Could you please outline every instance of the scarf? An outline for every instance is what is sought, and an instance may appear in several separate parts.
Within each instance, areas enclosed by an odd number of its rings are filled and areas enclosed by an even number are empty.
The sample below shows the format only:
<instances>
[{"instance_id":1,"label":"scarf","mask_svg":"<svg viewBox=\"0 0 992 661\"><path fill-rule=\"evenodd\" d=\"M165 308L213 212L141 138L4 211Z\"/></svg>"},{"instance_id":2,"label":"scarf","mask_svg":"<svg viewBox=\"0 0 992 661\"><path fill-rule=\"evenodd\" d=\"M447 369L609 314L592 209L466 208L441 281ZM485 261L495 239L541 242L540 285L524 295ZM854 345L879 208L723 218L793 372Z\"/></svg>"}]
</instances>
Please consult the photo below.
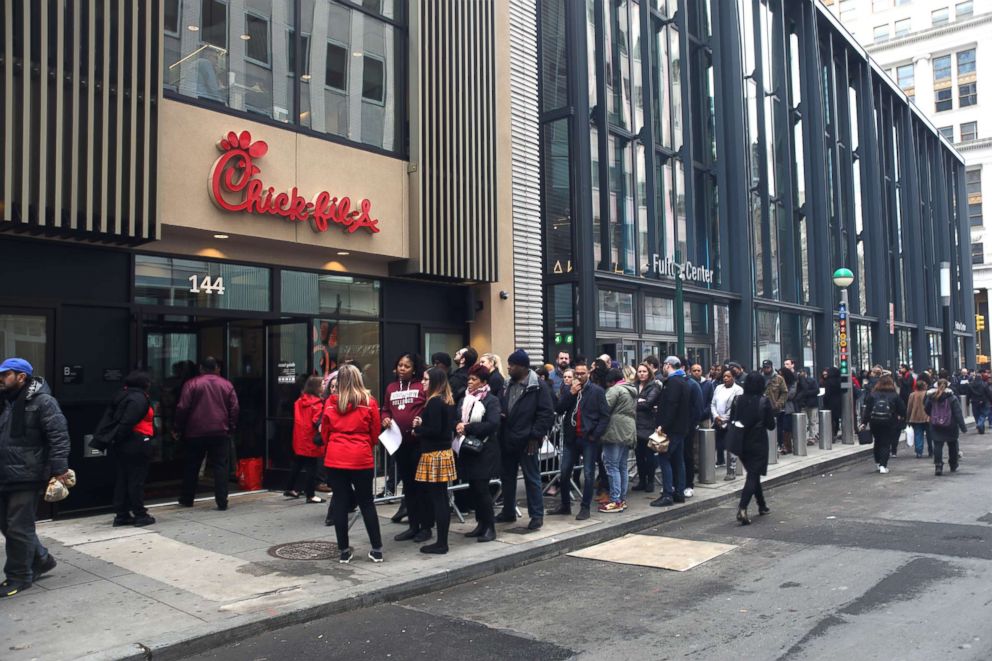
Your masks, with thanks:
<instances>
[{"instance_id":1,"label":"scarf","mask_svg":"<svg viewBox=\"0 0 992 661\"><path fill-rule=\"evenodd\" d=\"M462 403L461 414L461 421L466 424L470 422L471 413L476 402L482 402L491 391L487 383L473 391L467 391Z\"/></svg>"}]
</instances>

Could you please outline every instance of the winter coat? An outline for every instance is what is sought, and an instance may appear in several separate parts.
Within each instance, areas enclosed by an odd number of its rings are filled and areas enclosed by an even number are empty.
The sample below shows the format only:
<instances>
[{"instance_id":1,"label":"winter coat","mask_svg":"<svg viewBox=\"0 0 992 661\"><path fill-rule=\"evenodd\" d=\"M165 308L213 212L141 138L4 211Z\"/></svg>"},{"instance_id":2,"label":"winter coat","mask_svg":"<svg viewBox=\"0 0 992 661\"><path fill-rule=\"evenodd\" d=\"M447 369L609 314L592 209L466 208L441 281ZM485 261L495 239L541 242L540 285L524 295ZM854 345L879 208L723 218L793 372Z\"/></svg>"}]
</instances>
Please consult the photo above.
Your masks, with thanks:
<instances>
[{"instance_id":1,"label":"winter coat","mask_svg":"<svg viewBox=\"0 0 992 661\"><path fill-rule=\"evenodd\" d=\"M772 376L766 378L766 387L764 395L770 402L776 413L783 411L786 405L788 399L789 389L783 377L779 374L773 372Z\"/></svg>"},{"instance_id":2,"label":"winter coat","mask_svg":"<svg viewBox=\"0 0 992 661\"><path fill-rule=\"evenodd\" d=\"M571 426L577 436L581 436L586 442L600 443L609 423L610 410L607 403L604 389L588 380L578 395L572 394L571 390L567 389L563 392L556 405L556 412L563 415L567 418L567 424ZM577 404L579 409L578 413L575 411Z\"/></svg>"},{"instance_id":3,"label":"winter coat","mask_svg":"<svg viewBox=\"0 0 992 661\"><path fill-rule=\"evenodd\" d=\"M929 418L926 412L925 405L926 393L922 391L914 391L910 396L908 401L906 419L907 423L912 424L929 423Z\"/></svg>"},{"instance_id":4,"label":"winter coat","mask_svg":"<svg viewBox=\"0 0 992 661\"><path fill-rule=\"evenodd\" d=\"M718 419L726 423L729 419L732 405L735 399L743 393L743 389L736 382L729 388L722 384L715 389L711 409L712 418L716 426ZM717 425L721 428L724 425Z\"/></svg>"},{"instance_id":5,"label":"winter coat","mask_svg":"<svg viewBox=\"0 0 992 661\"><path fill-rule=\"evenodd\" d=\"M197 438L227 436L236 430L240 409L238 399L231 382L216 374L204 374L187 381L183 388L175 413L175 427L184 438Z\"/></svg>"},{"instance_id":6,"label":"winter coat","mask_svg":"<svg viewBox=\"0 0 992 661\"><path fill-rule=\"evenodd\" d=\"M934 403L950 397L952 424L948 427L939 427L931 423L930 425L931 435L937 440L942 442L955 441L959 438L959 429L962 434L968 431L964 419L959 398L950 390L946 390L940 399L936 400L936 390L932 390L927 393L925 409L928 416L933 417L932 411Z\"/></svg>"},{"instance_id":7,"label":"winter coat","mask_svg":"<svg viewBox=\"0 0 992 661\"><path fill-rule=\"evenodd\" d=\"M403 443L415 443L416 439L412 436L412 427L413 419L418 416L424 407L425 397L423 386L419 381L401 382L397 380L387 385L380 412L381 418L389 418L399 426Z\"/></svg>"},{"instance_id":8,"label":"winter coat","mask_svg":"<svg viewBox=\"0 0 992 661\"><path fill-rule=\"evenodd\" d=\"M459 401L464 395L467 389L468 370L470 365L462 368L458 368L449 375L449 385L455 402Z\"/></svg>"},{"instance_id":9,"label":"winter coat","mask_svg":"<svg viewBox=\"0 0 992 661\"><path fill-rule=\"evenodd\" d=\"M744 427L744 433L739 457L748 472L757 472L761 475L766 475L768 463L769 445L769 439L767 431L774 430L776 414L771 404L767 397L741 394L734 402L732 420L741 422Z\"/></svg>"},{"instance_id":10,"label":"winter coat","mask_svg":"<svg viewBox=\"0 0 992 661\"><path fill-rule=\"evenodd\" d=\"M711 406L716 386L721 385L711 379L700 382L702 394L702 410L699 421L701 423L712 420Z\"/></svg>"},{"instance_id":11,"label":"winter coat","mask_svg":"<svg viewBox=\"0 0 992 661\"><path fill-rule=\"evenodd\" d=\"M350 403L343 414L338 407L338 394L328 397L321 419L321 435L327 448L323 459L326 467L354 470L374 469L373 449L378 442L381 426L378 402L370 395L368 404L356 407Z\"/></svg>"},{"instance_id":12,"label":"winter coat","mask_svg":"<svg viewBox=\"0 0 992 661\"><path fill-rule=\"evenodd\" d=\"M690 377L686 376L685 380L688 387L689 398L690 424L690 428L689 433L693 433L703 415L703 402L704 402L701 384Z\"/></svg>"},{"instance_id":13,"label":"winter coat","mask_svg":"<svg viewBox=\"0 0 992 661\"><path fill-rule=\"evenodd\" d=\"M827 376L823 383L824 389L824 407L829 410L835 413L837 418L842 407L843 395L840 372L838 368L834 367L827 368Z\"/></svg>"},{"instance_id":14,"label":"winter coat","mask_svg":"<svg viewBox=\"0 0 992 661\"><path fill-rule=\"evenodd\" d=\"M414 428L413 433L417 439L419 448L422 453L451 450L456 418L456 414L454 405L445 404L441 397L436 396L427 401L420 415L422 423L419 427Z\"/></svg>"},{"instance_id":15,"label":"winter coat","mask_svg":"<svg viewBox=\"0 0 992 661\"><path fill-rule=\"evenodd\" d=\"M68 468L68 459L70 444L66 420L47 383L41 377L32 377L27 381L13 401L0 394L0 476L0 490L4 491L39 488L45 485L51 476L64 474Z\"/></svg>"},{"instance_id":16,"label":"winter coat","mask_svg":"<svg viewBox=\"0 0 992 661\"><path fill-rule=\"evenodd\" d=\"M498 399L501 397L506 383L506 380L500 372L496 371L491 371L488 383L491 393Z\"/></svg>"},{"instance_id":17,"label":"winter coat","mask_svg":"<svg viewBox=\"0 0 992 661\"><path fill-rule=\"evenodd\" d=\"M94 436L102 436L104 440L110 443L110 452L122 455L130 455L151 452L150 438L154 435L154 414L148 394L140 389L130 389L126 387L117 392L104 412Z\"/></svg>"},{"instance_id":18,"label":"winter coat","mask_svg":"<svg viewBox=\"0 0 992 661\"><path fill-rule=\"evenodd\" d=\"M989 402L990 396L989 385L979 376L974 379L967 387L962 386L961 393L969 397L969 403L982 405Z\"/></svg>"},{"instance_id":19,"label":"winter coat","mask_svg":"<svg viewBox=\"0 0 992 661\"><path fill-rule=\"evenodd\" d=\"M815 380L809 377L797 376L795 405L800 409L813 408L817 408L818 404L818 393L819 389Z\"/></svg>"},{"instance_id":20,"label":"winter coat","mask_svg":"<svg viewBox=\"0 0 992 661\"><path fill-rule=\"evenodd\" d=\"M325 454L326 448L325 444L317 445L313 441L316 430L316 424L319 424L325 401L316 396L304 393L298 398L294 404L293 451L297 456L306 457L321 457Z\"/></svg>"},{"instance_id":21,"label":"winter coat","mask_svg":"<svg viewBox=\"0 0 992 661\"><path fill-rule=\"evenodd\" d=\"M698 416L693 417L690 404L691 393L687 378L680 370L671 374L666 380L658 403L657 426L661 428L669 435L685 438L695 427Z\"/></svg>"},{"instance_id":22,"label":"winter coat","mask_svg":"<svg viewBox=\"0 0 992 661\"><path fill-rule=\"evenodd\" d=\"M862 414L862 424L870 426L874 434L876 430L885 430L900 429L904 426L907 415L907 407L896 392L881 392L876 390L867 395ZM890 419L886 421L872 420L872 413L876 404L882 400L888 400L891 413Z\"/></svg>"},{"instance_id":23,"label":"winter coat","mask_svg":"<svg viewBox=\"0 0 992 661\"><path fill-rule=\"evenodd\" d=\"M485 479L486 480L499 476L500 457L498 436L501 420L499 399L491 392L482 400L474 403L465 427L465 435L476 437L485 441L482 452L475 453L462 450L458 455L457 470L459 478L464 481ZM461 415L465 398L456 407L457 421L463 421Z\"/></svg>"},{"instance_id":24,"label":"winter coat","mask_svg":"<svg viewBox=\"0 0 992 661\"><path fill-rule=\"evenodd\" d=\"M608 389L606 395L607 404L610 410L609 422L602 439L603 444L614 444L635 447L637 438L636 425L636 413L637 391L636 387L627 383L618 383Z\"/></svg>"},{"instance_id":25,"label":"winter coat","mask_svg":"<svg viewBox=\"0 0 992 661\"><path fill-rule=\"evenodd\" d=\"M661 394L661 384L650 378L639 390L636 409L636 430L638 439L645 440L656 430L657 404Z\"/></svg>"},{"instance_id":26,"label":"winter coat","mask_svg":"<svg viewBox=\"0 0 992 661\"><path fill-rule=\"evenodd\" d=\"M899 389L899 397L905 402L907 402L909 397L915 389L916 377L911 371L907 371L902 375L900 376L897 382Z\"/></svg>"},{"instance_id":27,"label":"winter coat","mask_svg":"<svg viewBox=\"0 0 992 661\"><path fill-rule=\"evenodd\" d=\"M508 405L508 393L514 383L510 380L500 397L501 415L500 445L504 452L511 453L522 451L532 441L542 441L551 429L554 421L554 408L548 388L543 386L534 371L530 369L522 385L524 390L511 409Z\"/></svg>"}]
</instances>

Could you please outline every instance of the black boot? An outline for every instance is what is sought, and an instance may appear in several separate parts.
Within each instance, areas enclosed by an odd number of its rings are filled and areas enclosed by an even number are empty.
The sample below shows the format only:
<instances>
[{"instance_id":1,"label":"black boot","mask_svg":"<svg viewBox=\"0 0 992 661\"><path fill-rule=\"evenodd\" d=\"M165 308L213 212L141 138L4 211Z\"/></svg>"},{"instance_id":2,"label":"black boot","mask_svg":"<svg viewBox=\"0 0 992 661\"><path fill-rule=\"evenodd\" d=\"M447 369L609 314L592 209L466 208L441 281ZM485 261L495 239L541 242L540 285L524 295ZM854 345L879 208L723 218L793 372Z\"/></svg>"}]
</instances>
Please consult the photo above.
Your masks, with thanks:
<instances>
[{"instance_id":1,"label":"black boot","mask_svg":"<svg viewBox=\"0 0 992 661\"><path fill-rule=\"evenodd\" d=\"M465 537L469 538L478 537L485 532L486 528L480 521L475 528L471 531L464 534Z\"/></svg>"},{"instance_id":2,"label":"black boot","mask_svg":"<svg viewBox=\"0 0 992 661\"><path fill-rule=\"evenodd\" d=\"M392 523L401 523L402 519L407 517L407 509L405 501L401 503L399 508L395 514L391 518Z\"/></svg>"},{"instance_id":3,"label":"black boot","mask_svg":"<svg viewBox=\"0 0 992 661\"><path fill-rule=\"evenodd\" d=\"M655 489L655 481L653 476L648 476L645 481L645 493L654 493Z\"/></svg>"},{"instance_id":4,"label":"black boot","mask_svg":"<svg viewBox=\"0 0 992 661\"><path fill-rule=\"evenodd\" d=\"M496 538L496 533L494 525L490 525L485 527L481 534L477 538L477 542L481 543L494 541Z\"/></svg>"}]
</instances>

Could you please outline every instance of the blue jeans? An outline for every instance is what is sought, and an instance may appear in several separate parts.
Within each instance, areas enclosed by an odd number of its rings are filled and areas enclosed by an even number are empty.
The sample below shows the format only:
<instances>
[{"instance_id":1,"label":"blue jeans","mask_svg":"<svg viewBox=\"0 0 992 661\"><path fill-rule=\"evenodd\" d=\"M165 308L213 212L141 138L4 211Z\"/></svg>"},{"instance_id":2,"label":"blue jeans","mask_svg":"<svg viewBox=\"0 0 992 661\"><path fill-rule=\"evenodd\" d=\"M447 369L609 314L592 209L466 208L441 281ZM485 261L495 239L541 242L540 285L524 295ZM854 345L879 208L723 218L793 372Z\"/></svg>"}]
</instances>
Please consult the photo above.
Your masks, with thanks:
<instances>
[{"instance_id":1,"label":"blue jeans","mask_svg":"<svg viewBox=\"0 0 992 661\"><path fill-rule=\"evenodd\" d=\"M663 486L663 494L671 496L675 494L680 496L684 493L685 483L684 437L669 434L669 448L667 453L658 454L658 465L662 472Z\"/></svg>"},{"instance_id":2,"label":"blue jeans","mask_svg":"<svg viewBox=\"0 0 992 661\"><path fill-rule=\"evenodd\" d=\"M603 460L606 468L609 481L610 500L615 503L625 500L627 494L629 477L627 467L630 448L623 444L603 444Z\"/></svg>"},{"instance_id":3,"label":"blue jeans","mask_svg":"<svg viewBox=\"0 0 992 661\"><path fill-rule=\"evenodd\" d=\"M602 447L599 443L588 443L582 436L578 436L573 444L565 444L563 451L561 477L561 494L563 506L570 506L571 500L570 485L571 476L581 453L583 470L581 508L590 509L594 491L595 474Z\"/></svg>"},{"instance_id":4,"label":"blue jeans","mask_svg":"<svg viewBox=\"0 0 992 661\"><path fill-rule=\"evenodd\" d=\"M989 405L985 402L974 402L972 405L972 410L975 420L977 429L984 431L985 425L989 418Z\"/></svg>"},{"instance_id":5,"label":"blue jeans","mask_svg":"<svg viewBox=\"0 0 992 661\"><path fill-rule=\"evenodd\" d=\"M544 506L540 470L539 453L528 454L526 446L519 450L513 451L502 451L502 475L501 479L504 511L510 513L515 511L516 502L517 470L519 466L523 473L529 517L540 519L544 517Z\"/></svg>"},{"instance_id":6,"label":"blue jeans","mask_svg":"<svg viewBox=\"0 0 992 661\"><path fill-rule=\"evenodd\" d=\"M927 423L912 423L911 426L913 430L914 438L914 448L917 456L921 456L924 450Z\"/></svg>"}]
</instances>

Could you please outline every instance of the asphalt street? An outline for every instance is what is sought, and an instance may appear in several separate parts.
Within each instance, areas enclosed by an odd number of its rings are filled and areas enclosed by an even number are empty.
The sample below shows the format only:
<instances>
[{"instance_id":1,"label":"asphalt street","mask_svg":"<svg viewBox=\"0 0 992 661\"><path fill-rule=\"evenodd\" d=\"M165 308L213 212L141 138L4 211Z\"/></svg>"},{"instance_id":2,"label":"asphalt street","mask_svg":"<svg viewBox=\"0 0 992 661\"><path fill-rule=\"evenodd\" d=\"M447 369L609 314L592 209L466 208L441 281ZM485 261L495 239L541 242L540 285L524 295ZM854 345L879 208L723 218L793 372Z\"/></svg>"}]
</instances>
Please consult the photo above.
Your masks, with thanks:
<instances>
[{"instance_id":1,"label":"asphalt street","mask_svg":"<svg viewBox=\"0 0 992 661\"><path fill-rule=\"evenodd\" d=\"M736 545L733 550L684 572L570 557L557 557L443 591L262 634L192 658L202 659L431 659L437 661L475 659L798 659L992 659L992 435L970 434L962 439L963 460L959 472L935 478L931 459L916 459L905 445L891 462L889 475L876 474L871 459L767 492L771 515L759 518L752 503L752 526L740 527L734 519L736 504L730 504L647 531L643 534Z\"/></svg>"}]
</instances>

